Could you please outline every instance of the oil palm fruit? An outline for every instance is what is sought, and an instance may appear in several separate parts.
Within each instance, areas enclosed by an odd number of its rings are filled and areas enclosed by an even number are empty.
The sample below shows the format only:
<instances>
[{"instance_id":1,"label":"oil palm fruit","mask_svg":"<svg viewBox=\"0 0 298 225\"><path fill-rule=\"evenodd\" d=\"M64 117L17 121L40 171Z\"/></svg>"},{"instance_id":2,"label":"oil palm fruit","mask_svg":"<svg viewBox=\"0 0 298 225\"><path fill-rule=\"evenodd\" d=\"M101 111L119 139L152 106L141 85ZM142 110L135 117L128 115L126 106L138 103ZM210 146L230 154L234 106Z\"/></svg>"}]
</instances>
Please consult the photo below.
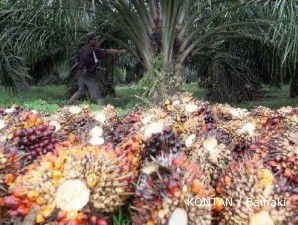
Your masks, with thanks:
<instances>
[{"instance_id":1,"label":"oil palm fruit","mask_svg":"<svg viewBox=\"0 0 298 225\"><path fill-rule=\"evenodd\" d=\"M249 113L246 109L238 108L234 108L228 105L229 104L222 105L224 104L214 104L212 108L215 116L218 120L225 121L235 120L240 119L246 117Z\"/></svg>"},{"instance_id":2,"label":"oil palm fruit","mask_svg":"<svg viewBox=\"0 0 298 225\"><path fill-rule=\"evenodd\" d=\"M132 207L133 211L132 218L133 225L150 224L161 225L166 224L171 225L178 224L180 225L211 224L211 214L212 206L207 204L200 206L193 205L187 201L191 199L202 198L211 198L213 194L212 188L205 183L202 175L196 165L187 160L185 156L174 157L170 155L168 156L159 156L154 161L146 163L142 168L140 178L136 188L136 192Z\"/></svg>"},{"instance_id":3,"label":"oil palm fruit","mask_svg":"<svg viewBox=\"0 0 298 225\"><path fill-rule=\"evenodd\" d=\"M140 129L141 125L141 120L142 110L137 109L120 119L114 119L106 128L104 134L106 141L112 143L116 146L129 137L129 135L133 133L137 133Z\"/></svg>"},{"instance_id":4,"label":"oil palm fruit","mask_svg":"<svg viewBox=\"0 0 298 225\"><path fill-rule=\"evenodd\" d=\"M149 137L146 139L144 144L144 148L142 152L143 154L143 158L151 159L149 158L158 156L162 154L176 154L181 151L184 146L184 145L183 141L179 140L178 135L178 134L171 129L166 127L162 127L162 124L159 128L158 124L153 124L152 128L148 127L145 131L145 137Z\"/></svg>"},{"instance_id":5,"label":"oil palm fruit","mask_svg":"<svg viewBox=\"0 0 298 225\"><path fill-rule=\"evenodd\" d=\"M131 194L132 190L132 184L136 178L137 173L136 169L138 166L128 153L133 154L131 145L127 144L120 150L113 150L109 144L102 147L82 147L78 146L67 150L63 149L59 150L57 155L52 154L48 154L35 163L28 167L27 172L23 175L19 176L10 187L10 193L12 194L4 199L5 207L9 210L9 214L14 218L19 217L25 220L32 216L37 224L49 223L54 224L96 224L100 221L106 221L105 213L112 213L122 206ZM139 151L134 145L134 151Z\"/></svg>"},{"instance_id":6,"label":"oil palm fruit","mask_svg":"<svg viewBox=\"0 0 298 225\"><path fill-rule=\"evenodd\" d=\"M20 155L24 155L27 157L22 157L25 161L32 162L36 158L41 155L54 151L56 140L54 131L55 129L54 127L49 125L43 121L41 117L38 114L30 113L22 118L22 122L17 126L18 128L14 130L14 132L8 136L8 141L7 141L5 150L10 153L16 153Z\"/></svg>"},{"instance_id":7,"label":"oil palm fruit","mask_svg":"<svg viewBox=\"0 0 298 225\"><path fill-rule=\"evenodd\" d=\"M297 165L298 159L298 129L293 129L287 131L284 133L274 136L271 140L269 144L269 150L268 154L265 159L265 162L272 168L274 172L288 179L287 180L295 185L298 185L298 163Z\"/></svg>"},{"instance_id":8,"label":"oil palm fruit","mask_svg":"<svg viewBox=\"0 0 298 225\"><path fill-rule=\"evenodd\" d=\"M93 127L96 121L94 117L92 116L90 108L87 106L83 107L75 106L66 107L61 110L57 113L53 115L49 118L49 124L56 127L55 129L58 141L65 141L69 140L69 136L70 134L74 135L79 138L80 141L86 141L88 135L90 131Z\"/></svg>"},{"instance_id":9,"label":"oil palm fruit","mask_svg":"<svg viewBox=\"0 0 298 225\"><path fill-rule=\"evenodd\" d=\"M8 186L13 183L15 179L19 173L22 166L21 161L19 156L15 155L7 154L0 148L0 198L4 197L8 192Z\"/></svg>"},{"instance_id":10,"label":"oil palm fruit","mask_svg":"<svg viewBox=\"0 0 298 225\"><path fill-rule=\"evenodd\" d=\"M206 135L197 139L193 146L189 158L197 164L198 164L200 168L206 177L207 181L214 186L220 178L222 174L226 169L228 165L233 161L233 157L232 153L225 144L221 143L217 137L211 133L209 134L207 133Z\"/></svg>"},{"instance_id":11,"label":"oil palm fruit","mask_svg":"<svg viewBox=\"0 0 298 225\"><path fill-rule=\"evenodd\" d=\"M220 224L258 225L283 224L296 224L295 220L295 216L297 216L297 194L285 191L284 187L276 180L273 173L269 170L261 163L259 158L245 158L243 161L230 164L226 172L222 177L221 182L218 186L217 189L223 199L230 199L230 204L226 204L222 213Z\"/></svg>"}]
</instances>

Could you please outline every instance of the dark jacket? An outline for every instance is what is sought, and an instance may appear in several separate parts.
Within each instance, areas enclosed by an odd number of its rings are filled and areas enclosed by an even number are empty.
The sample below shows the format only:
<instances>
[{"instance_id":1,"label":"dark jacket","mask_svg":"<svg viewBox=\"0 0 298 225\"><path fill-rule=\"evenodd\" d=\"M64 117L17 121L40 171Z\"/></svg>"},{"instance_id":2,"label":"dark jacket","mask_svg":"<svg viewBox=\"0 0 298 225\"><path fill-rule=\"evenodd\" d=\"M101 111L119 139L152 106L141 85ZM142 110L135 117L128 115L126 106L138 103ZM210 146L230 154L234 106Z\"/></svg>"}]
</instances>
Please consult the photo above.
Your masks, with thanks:
<instances>
[{"instance_id":1,"label":"dark jacket","mask_svg":"<svg viewBox=\"0 0 298 225\"><path fill-rule=\"evenodd\" d=\"M99 46L93 45L89 43L90 44L87 44L81 48L79 56L79 58L78 67L81 71L82 69L89 73L94 73L96 72L96 68L100 65L100 63L107 55L107 50L105 49L100 48ZM94 55L94 53L97 59L98 61L96 64Z\"/></svg>"}]
</instances>

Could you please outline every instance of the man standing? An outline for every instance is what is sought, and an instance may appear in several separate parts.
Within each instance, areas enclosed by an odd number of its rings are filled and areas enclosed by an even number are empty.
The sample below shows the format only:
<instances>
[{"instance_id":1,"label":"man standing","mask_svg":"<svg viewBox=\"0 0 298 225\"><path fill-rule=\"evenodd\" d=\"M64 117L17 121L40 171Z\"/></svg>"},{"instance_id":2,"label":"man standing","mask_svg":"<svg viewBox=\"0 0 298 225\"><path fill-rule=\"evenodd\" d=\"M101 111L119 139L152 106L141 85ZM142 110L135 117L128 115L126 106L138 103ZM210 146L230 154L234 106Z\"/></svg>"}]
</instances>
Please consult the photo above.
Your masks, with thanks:
<instances>
[{"instance_id":1,"label":"man standing","mask_svg":"<svg viewBox=\"0 0 298 225\"><path fill-rule=\"evenodd\" d=\"M121 54L127 51L123 49L104 49L100 48L98 40L94 32L88 36L89 43L82 47L80 51L79 57L78 66L80 72L79 77L79 90L73 95L69 101L69 104L73 104L77 100L85 95L88 90L91 96L99 105L104 103L102 95L102 91L100 90L99 85L96 79L96 74L97 68L100 64L101 60L107 57L108 54Z\"/></svg>"}]
</instances>

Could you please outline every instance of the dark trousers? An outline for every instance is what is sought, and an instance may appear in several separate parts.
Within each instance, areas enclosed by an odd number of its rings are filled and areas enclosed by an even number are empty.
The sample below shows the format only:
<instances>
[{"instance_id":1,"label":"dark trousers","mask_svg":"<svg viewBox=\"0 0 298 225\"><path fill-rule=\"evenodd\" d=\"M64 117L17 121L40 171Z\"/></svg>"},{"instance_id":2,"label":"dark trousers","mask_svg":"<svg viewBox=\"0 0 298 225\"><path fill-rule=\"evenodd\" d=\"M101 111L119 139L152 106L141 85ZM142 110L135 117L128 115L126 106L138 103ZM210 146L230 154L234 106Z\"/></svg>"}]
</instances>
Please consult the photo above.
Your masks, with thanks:
<instances>
[{"instance_id":1,"label":"dark trousers","mask_svg":"<svg viewBox=\"0 0 298 225\"><path fill-rule=\"evenodd\" d=\"M91 98L98 102L99 101L102 99L102 93L100 89L99 85L96 79L96 75L95 73L85 72L82 70L81 69L78 82L79 88L79 89L72 97L70 101L73 102L82 97L86 95L87 91L89 91Z\"/></svg>"}]
</instances>

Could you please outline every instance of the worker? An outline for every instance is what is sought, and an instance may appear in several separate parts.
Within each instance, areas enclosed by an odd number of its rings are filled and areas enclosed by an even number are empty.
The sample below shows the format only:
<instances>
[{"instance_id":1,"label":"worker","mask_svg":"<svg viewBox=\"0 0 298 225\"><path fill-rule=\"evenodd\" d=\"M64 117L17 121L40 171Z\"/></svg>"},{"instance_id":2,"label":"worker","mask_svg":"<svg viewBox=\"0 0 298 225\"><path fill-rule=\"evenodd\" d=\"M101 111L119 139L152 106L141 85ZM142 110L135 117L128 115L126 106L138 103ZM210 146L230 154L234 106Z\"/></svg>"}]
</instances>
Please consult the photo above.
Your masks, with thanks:
<instances>
[{"instance_id":1,"label":"worker","mask_svg":"<svg viewBox=\"0 0 298 225\"><path fill-rule=\"evenodd\" d=\"M86 95L87 91L89 91L90 95L98 104L103 105L104 103L102 92L97 81L96 76L97 69L103 59L104 59L110 54L117 54L119 55L124 53L127 51L124 49L105 49L101 48L97 37L95 33L90 33L87 35L88 39L88 43L81 48L79 56L78 64L79 74L78 85L79 87L77 92L73 95L69 101L69 104L73 104L77 100L82 97Z\"/></svg>"}]
</instances>

